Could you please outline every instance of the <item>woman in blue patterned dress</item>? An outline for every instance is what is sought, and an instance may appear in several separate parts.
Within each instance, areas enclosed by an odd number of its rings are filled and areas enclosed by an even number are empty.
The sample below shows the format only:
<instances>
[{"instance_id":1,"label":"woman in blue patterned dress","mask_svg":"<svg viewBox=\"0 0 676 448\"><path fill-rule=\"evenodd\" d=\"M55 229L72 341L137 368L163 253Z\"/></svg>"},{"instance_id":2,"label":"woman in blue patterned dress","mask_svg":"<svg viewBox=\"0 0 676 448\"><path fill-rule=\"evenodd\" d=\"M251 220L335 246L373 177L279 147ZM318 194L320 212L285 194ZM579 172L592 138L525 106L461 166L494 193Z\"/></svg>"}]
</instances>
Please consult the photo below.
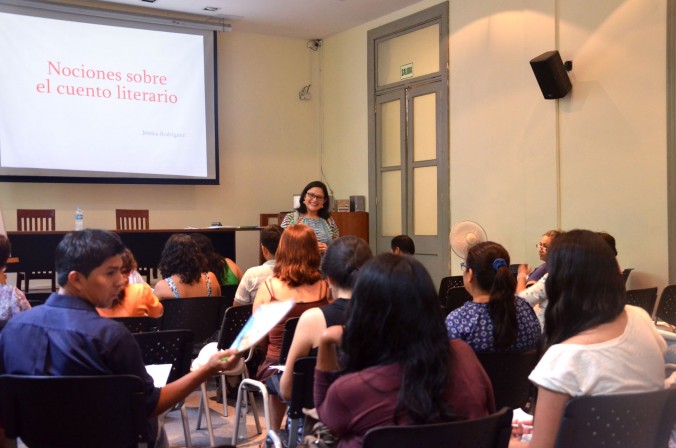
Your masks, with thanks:
<instances>
[{"instance_id":1,"label":"woman in blue patterned dress","mask_svg":"<svg viewBox=\"0 0 676 448\"><path fill-rule=\"evenodd\" d=\"M541 332L540 324L534 312L528 303L515 295L516 280L509 269L509 254L500 244L493 242L483 242L470 248L465 263L461 263L464 287L472 297L472 301L467 302L461 307L451 312L445 320L449 339L462 339L477 352L512 351L526 351L536 348Z\"/></svg>"}]
</instances>

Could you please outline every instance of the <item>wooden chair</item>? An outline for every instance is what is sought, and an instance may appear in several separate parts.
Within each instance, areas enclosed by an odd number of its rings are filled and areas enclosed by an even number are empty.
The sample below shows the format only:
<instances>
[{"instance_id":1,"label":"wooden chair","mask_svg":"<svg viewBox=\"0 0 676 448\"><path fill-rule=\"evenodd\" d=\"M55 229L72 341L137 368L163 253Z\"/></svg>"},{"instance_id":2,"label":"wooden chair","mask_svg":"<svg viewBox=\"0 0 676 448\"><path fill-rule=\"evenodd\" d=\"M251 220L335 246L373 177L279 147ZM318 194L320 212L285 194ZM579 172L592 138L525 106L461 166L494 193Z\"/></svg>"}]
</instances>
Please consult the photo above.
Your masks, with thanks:
<instances>
[{"instance_id":1,"label":"wooden chair","mask_svg":"<svg viewBox=\"0 0 676 448\"><path fill-rule=\"evenodd\" d=\"M149 229L149 210L115 209L116 217L116 230L145 230Z\"/></svg>"},{"instance_id":2,"label":"wooden chair","mask_svg":"<svg viewBox=\"0 0 676 448\"><path fill-rule=\"evenodd\" d=\"M657 286L652 288L636 289L626 291L626 304L632 305L640 307L647 311L650 316L652 316L657 299Z\"/></svg>"},{"instance_id":3,"label":"wooden chair","mask_svg":"<svg viewBox=\"0 0 676 448\"><path fill-rule=\"evenodd\" d=\"M399 446L422 448L435 448L449 446L456 448L506 448L510 442L511 432L512 410L506 407L496 413L487 417L470 420L464 420L432 424L401 426L388 426L373 428L366 433L363 443L363 448L389 448Z\"/></svg>"},{"instance_id":4,"label":"wooden chair","mask_svg":"<svg viewBox=\"0 0 676 448\"><path fill-rule=\"evenodd\" d=\"M147 365L154 364L172 364L167 383L174 381L189 373L192 353L193 333L189 330L170 330L168 331L159 331L134 334L134 337L140 348L144 363ZM188 416L184 400L178 404L181 413L185 440L187 448L192 448Z\"/></svg>"},{"instance_id":5,"label":"wooden chair","mask_svg":"<svg viewBox=\"0 0 676 448\"><path fill-rule=\"evenodd\" d=\"M676 285L670 285L665 287L661 294L656 313L656 318L666 322L673 327L676 326Z\"/></svg>"},{"instance_id":6,"label":"wooden chair","mask_svg":"<svg viewBox=\"0 0 676 448\"><path fill-rule=\"evenodd\" d=\"M144 400L144 384L138 377L131 375L69 376L48 376L2 375L0 379L0 396L5 434L14 447L17 443L17 438L31 448L64 447L82 448L94 446L105 448L148 446L148 416Z\"/></svg>"},{"instance_id":7,"label":"wooden chair","mask_svg":"<svg viewBox=\"0 0 676 448\"><path fill-rule=\"evenodd\" d=\"M492 383L496 406L498 409L506 406L512 409L524 408L531 396L532 386L528 378L538 361L538 355L535 350L527 352L511 352L477 353L478 358Z\"/></svg>"},{"instance_id":8,"label":"wooden chair","mask_svg":"<svg viewBox=\"0 0 676 448\"><path fill-rule=\"evenodd\" d=\"M42 232L55 230L55 209L17 209L17 230L21 232ZM29 291L29 284L31 279L44 279L51 280L51 290L56 292L56 283L54 271L35 271L31 272L17 272L17 288L21 290L22 281L25 281L25 292Z\"/></svg>"},{"instance_id":9,"label":"wooden chair","mask_svg":"<svg viewBox=\"0 0 676 448\"><path fill-rule=\"evenodd\" d=\"M145 230L149 229L149 210L121 209L116 209L116 230ZM146 281L150 283L152 277L157 277L158 273L156 267L143 266L139 266L138 271L141 275L146 277Z\"/></svg>"},{"instance_id":10,"label":"wooden chair","mask_svg":"<svg viewBox=\"0 0 676 448\"><path fill-rule=\"evenodd\" d=\"M676 388L651 392L600 396L586 396L573 398L566 404L554 448L595 448L603 446L642 447L667 447L669 438L676 419Z\"/></svg>"}]
</instances>

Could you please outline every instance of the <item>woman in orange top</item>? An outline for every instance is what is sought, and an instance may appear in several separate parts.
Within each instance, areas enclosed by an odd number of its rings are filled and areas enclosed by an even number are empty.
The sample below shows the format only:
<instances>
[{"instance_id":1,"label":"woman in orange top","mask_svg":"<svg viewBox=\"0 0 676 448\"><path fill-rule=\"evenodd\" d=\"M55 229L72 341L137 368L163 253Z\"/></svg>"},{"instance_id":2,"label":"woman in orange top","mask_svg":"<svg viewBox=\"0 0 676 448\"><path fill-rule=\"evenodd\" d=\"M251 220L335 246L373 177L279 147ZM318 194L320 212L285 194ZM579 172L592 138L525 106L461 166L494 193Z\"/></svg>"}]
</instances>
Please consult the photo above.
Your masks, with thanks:
<instances>
[{"instance_id":1,"label":"woman in orange top","mask_svg":"<svg viewBox=\"0 0 676 448\"><path fill-rule=\"evenodd\" d=\"M155 318L160 318L163 314L163 306L153 292L149 285L145 283L137 284L129 284L129 276L131 272L136 270L138 266L136 261L130 250L126 249L122 254L122 263L121 272L126 278L126 287L121 291L117 300L115 300L110 308L96 308L100 315L104 317L138 317L147 316Z\"/></svg>"}]
</instances>

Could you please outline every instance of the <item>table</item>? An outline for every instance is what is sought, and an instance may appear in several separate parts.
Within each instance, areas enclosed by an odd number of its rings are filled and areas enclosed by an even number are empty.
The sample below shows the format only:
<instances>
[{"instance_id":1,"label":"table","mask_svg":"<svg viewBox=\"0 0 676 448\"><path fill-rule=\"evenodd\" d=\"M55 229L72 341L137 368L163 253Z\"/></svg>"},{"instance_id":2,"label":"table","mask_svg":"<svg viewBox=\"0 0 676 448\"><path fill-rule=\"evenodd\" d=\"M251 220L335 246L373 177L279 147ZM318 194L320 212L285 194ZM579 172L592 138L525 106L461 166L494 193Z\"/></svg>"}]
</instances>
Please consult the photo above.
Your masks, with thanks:
<instances>
[{"instance_id":1,"label":"table","mask_svg":"<svg viewBox=\"0 0 676 448\"><path fill-rule=\"evenodd\" d=\"M225 257L235 260L236 251L235 238L235 231L256 231L260 229L253 227L245 228L176 229L124 230L114 230L110 231L118 234L123 242L133 253L140 266L156 267L159 263L162 250L169 237L176 233L201 233L210 238L216 251ZM19 259L17 263L8 264L6 272L16 272L54 271L54 260L56 247L66 233L71 231L26 232L8 231L7 235L12 245L12 256Z\"/></svg>"}]
</instances>

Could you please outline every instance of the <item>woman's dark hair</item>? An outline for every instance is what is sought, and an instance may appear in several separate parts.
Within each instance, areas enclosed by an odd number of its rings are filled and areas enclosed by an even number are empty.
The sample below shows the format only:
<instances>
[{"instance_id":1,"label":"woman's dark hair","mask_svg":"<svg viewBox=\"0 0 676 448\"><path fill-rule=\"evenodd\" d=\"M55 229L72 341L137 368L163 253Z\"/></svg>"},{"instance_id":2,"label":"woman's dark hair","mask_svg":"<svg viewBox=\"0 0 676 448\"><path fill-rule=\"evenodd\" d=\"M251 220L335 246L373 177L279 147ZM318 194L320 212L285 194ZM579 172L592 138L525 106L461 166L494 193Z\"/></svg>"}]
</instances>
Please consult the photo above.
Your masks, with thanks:
<instances>
[{"instance_id":1,"label":"woman's dark hair","mask_svg":"<svg viewBox=\"0 0 676 448\"><path fill-rule=\"evenodd\" d=\"M210 272L214 273L221 283L225 283L222 277L227 264L223 256L217 253L214 248L211 239L202 234L195 233L190 235L193 240L204 257L204 266L202 266L202 272Z\"/></svg>"},{"instance_id":2,"label":"woman's dark hair","mask_svg":"<svg viewBox=\"0 0 676 448\"><path fill-rule=\"evenodd\" d=\"M451 359L446 331L444 326L434 284L429 274L420 262L411 257L402 257L386 252L371 259L363 265L354 287L341 347L341 362L344 373L357 372L372 366L400 363L402 371L402 380L395 413L395 423L404 411L414 423L431 423L449 420L453 410L443 396L451 381L450 366Z\"/></svg>"},{"instance_id":3,"label":"woman's dark hair","mask_svg":"<svg viewBox=\"0 0 676 448\"><path fill-rule=\"evenodd\" d=\"M11 252L11 245L6 235L0 233L0 269L5 267L8 259Z\"/></svg>"},{"instance_id":4,"label":"woman's dark hair","mask_svg":"<svg viewBox=\"0 0 676 448\"><path fill-rule=\"evenodd\" d=\"M162 277L166 278L176 274L182 283L189 284L199 281L205 265L206 261L194 240L188 234L173 234L165 244L158 267Z\"/></svg>"},{"instance_id":5,"label":"woman's dark hair","mask_svg":"<svg viewBox=\"0 0 676 448\"><path fill-rule=\"evenodd\" d=\"M611 247L598 233L585 230L573 230L564 233L555 240L550 249L548 258L549 274L545 284L546 291L549 302L545 312L545 334L547 347L564 341L587 329L613 320L623 311L625 303L625 285Z\"/></svg>"},{"instance_id":6,"label":"woman's dark hair","mask_svg":"<svg viewBox=\"0 0 676 448\"><path fill-rule=\"evenodd\" d=\"M313 284L322 278L319 270L321 255L320 257L317 239L313 230L309 227L303 224L296 224L288 227L283 231L275 257L274 276L292 287L295 287L306 284Z\"/></svg>"},{"instance_id":7,"label":"woman's dark hair","mask_svg":"<svg viewBox=\"0 0 676 448\"><path fill-rule=\"evenodd\" d=\"M307 192L311 189L317 187L321 188L323 192L325 199L323 203L323 207L319 209L318 214L321 218L326 219L330 218L330 202L328 190L326 186L323 182L319 181L313 181L308 184L303 190L301 194L299 207L296 209L299 213L303 214L307 213L307 208L304 202Z\"/></svg>"},{"instance_id":8,"label":"woman's dark hair","mask_svg":"<svg viewBox=\"0 0 676 448\"><path fill-rule=\"evenodd\" d=\"M94 229L86 229L81 231L69 232L58 244L55 251L55 268L57 272L57 281L60 286L64 286L68 280L68 276L71 271L76 271L87 277L95 269L100 266L109 258L122 254L125 248L118 235L104 230Z\"/></svg>"},{"instance_id":9,"label":"woman's dark hair","mask_svg":"<svg viewBox=\"0 0 676 448\"><path fill-rule=\"evenodd\" d=\"M328 248L321 262L321 270L324 275L330 277L337 287L351 290L354 286L360 267L372 257L372 251L366 242L362 239L355 236L344 236L333 241Z\"/></svg>"},{"instance_id":10,"label":"woman's dark hair","mask_svg":"<svg viewBox=\"0 0 676 448\"><path fill-rule=\"evenodd\" d=\"M467 265L471 268L478 285L482 290L490 293L488 305L488 310L494 325L494 347L498 350L506 350L516 342L518 329L515 300L516 281L513 274L509 269L510 259L507 250L500 244L493 242L485 242L474 245L469 249L467 257Z\"/></svg>"}]
</instances>

